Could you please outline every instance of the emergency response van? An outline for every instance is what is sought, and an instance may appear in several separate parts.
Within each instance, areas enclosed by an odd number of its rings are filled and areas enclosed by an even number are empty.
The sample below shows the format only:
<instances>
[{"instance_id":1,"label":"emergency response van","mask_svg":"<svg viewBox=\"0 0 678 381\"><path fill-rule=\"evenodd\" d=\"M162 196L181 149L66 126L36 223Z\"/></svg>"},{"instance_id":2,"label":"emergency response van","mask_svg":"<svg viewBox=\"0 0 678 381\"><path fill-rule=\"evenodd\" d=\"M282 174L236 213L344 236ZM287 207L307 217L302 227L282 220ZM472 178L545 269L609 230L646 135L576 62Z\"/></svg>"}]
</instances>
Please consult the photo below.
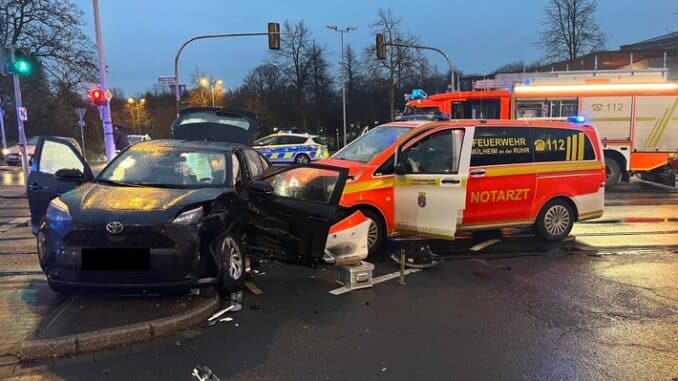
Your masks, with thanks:
<instances>
[{"instance_id":1,"label":"emergency response van","mask_svg":"<svg viewBox=\"0 0 678 381\"><path fill-rule=\"evenodd\" d=\"M574 222L599 217L603 214L605 173L601 144L595 129L589 125L564 122L501 120L448 120L435 122L421 121L394 122L376 127L352 142L323 163L349 169L349 177L340 200L342 206L359 210L370 220L368 242L370 253L377 249L387 235L408 234L453 239L457 231L533 226L537 235L546 240L561 240L569 234Z\"/></svg>"}]
</instances>

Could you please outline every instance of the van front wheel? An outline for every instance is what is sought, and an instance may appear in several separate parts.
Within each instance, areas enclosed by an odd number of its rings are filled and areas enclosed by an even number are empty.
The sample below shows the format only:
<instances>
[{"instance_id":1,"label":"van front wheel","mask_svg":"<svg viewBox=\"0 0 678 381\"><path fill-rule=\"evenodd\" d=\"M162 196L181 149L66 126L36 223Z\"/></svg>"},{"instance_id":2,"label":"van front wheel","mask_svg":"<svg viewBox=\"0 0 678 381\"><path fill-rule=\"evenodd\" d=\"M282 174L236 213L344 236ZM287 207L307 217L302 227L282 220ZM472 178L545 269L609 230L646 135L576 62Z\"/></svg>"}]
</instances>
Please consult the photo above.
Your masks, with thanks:
<instances>
[{"instance_id":1,"label":"van front wheel","mask_svg":"<svg viewBox=\"0 0 678 381\"><path fill-rule=\"evenodd\" d=\"M535 231L540 238L550 241L559 241L567 237L571 230L575 219L572 206L568 203L562 200L556 199L548 202L542 209L535 224Z\"/></svg>"}]
</instances>

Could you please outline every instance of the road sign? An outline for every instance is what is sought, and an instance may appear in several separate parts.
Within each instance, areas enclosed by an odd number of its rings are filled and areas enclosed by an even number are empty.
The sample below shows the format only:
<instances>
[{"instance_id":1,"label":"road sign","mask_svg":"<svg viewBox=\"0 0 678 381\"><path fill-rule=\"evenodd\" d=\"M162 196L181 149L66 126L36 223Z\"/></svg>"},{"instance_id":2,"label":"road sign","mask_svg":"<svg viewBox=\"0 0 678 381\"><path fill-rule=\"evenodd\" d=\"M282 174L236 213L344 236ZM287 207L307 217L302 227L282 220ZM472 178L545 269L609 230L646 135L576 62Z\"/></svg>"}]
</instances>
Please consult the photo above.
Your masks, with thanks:
<instances>
[{"instance_id":1,"label":"road sign","mask_svg":"<svg viewBox=\"0 0 678 381\"><path fill-rule=\"evenodd\" d=\"M82 121L86 112L86 108L75 108L75 111L78 117L79 121Z\"/></svg>"},{"instance_id":2,"label":"road sign","mask_svg":"<svg viewBox=\"0 0 678 381\"><path fill-rule=\"evenodd\" d=\"M19 115L21 120L25 122L26 121L28 121L28 117L27 110L25 107L20 107L19 110Z\"/></svg>"},{"instance_id":3,"label":"road sign","mask_svg":"<svg viewBox=\"0 0 678 381\"><path fill-rule=\"evenodd\" d=\"M110 101L112 99L113 95L111 91L110 90L106 90L106 93L105 91L104 95L107 101Z\"/></svg>"},{"instance_id":4,"label":"road sign","mask_svg":"<svg viewBox=\"0 0 678 381\"><path fill-rule=\"evenodd\" d=\"M162 84L173 85L177 82L176 81L174 76L162 76L158 78L158 82Z\"/></svg>"}]
</instances>

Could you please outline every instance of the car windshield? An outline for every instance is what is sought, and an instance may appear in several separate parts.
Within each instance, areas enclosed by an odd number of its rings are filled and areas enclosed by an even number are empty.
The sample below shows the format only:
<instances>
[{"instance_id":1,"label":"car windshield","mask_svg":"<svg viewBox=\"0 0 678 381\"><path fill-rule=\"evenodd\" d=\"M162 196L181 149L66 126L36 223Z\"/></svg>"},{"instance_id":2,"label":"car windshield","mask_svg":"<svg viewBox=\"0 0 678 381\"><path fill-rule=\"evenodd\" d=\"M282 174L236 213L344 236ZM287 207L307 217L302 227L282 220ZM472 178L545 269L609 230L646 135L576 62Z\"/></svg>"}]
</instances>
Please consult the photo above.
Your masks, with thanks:
<instances>
[{"instance_id":1,"label":"car windshield","mask_svg":"<svg viewBox=\"0 0 678 381\"><path fill-rule=\"evenodd\" d=\"M172 188L191 188L220 187L230 183L227 178L226 168L226 155L222 152L214 150L206 150L170 147L144 144L140 144L131 147L116 158L97 178L97 182L119 185L132 186L154 186Z\"/></svg>"},{"instance_id":2,"label":"car windshield","mask_svg":"<svg viewBox=\"0 0 678 381\"><path fill-rule=\"evenodd\" d=\"M390 126L388 127L380 127L372 129L365 134L350 143L345 147L332 156L332 158L339 159L356 161L366 163L372 159L376 154L380 153L398 139L402 135L410 129L410 127L396 126Z\"/></svg>"}]
</instances>

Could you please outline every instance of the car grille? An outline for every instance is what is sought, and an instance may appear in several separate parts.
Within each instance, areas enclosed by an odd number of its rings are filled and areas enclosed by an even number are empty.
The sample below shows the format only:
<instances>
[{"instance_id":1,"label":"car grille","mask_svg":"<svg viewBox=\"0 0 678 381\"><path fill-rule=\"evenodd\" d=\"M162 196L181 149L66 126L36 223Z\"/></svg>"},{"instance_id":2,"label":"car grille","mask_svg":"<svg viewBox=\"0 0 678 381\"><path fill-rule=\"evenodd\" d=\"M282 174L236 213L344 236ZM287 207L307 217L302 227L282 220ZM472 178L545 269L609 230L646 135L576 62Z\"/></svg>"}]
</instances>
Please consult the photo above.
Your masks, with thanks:
<instances>
[{"instance_id":1,"label":"car grille","mask_svg":"<svg viewBox=\"0 0 678 381\"><path fill-rule=\"evenodd\" d=\"M68 234L64 240L66 244L70 246L87 247L117 247L140 248L171 248L176 244L170 238L162 234L153 231L149 228L145 227L143 228L130 226L126 226L122 233L113 235L104 230L103 226L75 226L73 230Z\"/></svg>"}]
</instances>

